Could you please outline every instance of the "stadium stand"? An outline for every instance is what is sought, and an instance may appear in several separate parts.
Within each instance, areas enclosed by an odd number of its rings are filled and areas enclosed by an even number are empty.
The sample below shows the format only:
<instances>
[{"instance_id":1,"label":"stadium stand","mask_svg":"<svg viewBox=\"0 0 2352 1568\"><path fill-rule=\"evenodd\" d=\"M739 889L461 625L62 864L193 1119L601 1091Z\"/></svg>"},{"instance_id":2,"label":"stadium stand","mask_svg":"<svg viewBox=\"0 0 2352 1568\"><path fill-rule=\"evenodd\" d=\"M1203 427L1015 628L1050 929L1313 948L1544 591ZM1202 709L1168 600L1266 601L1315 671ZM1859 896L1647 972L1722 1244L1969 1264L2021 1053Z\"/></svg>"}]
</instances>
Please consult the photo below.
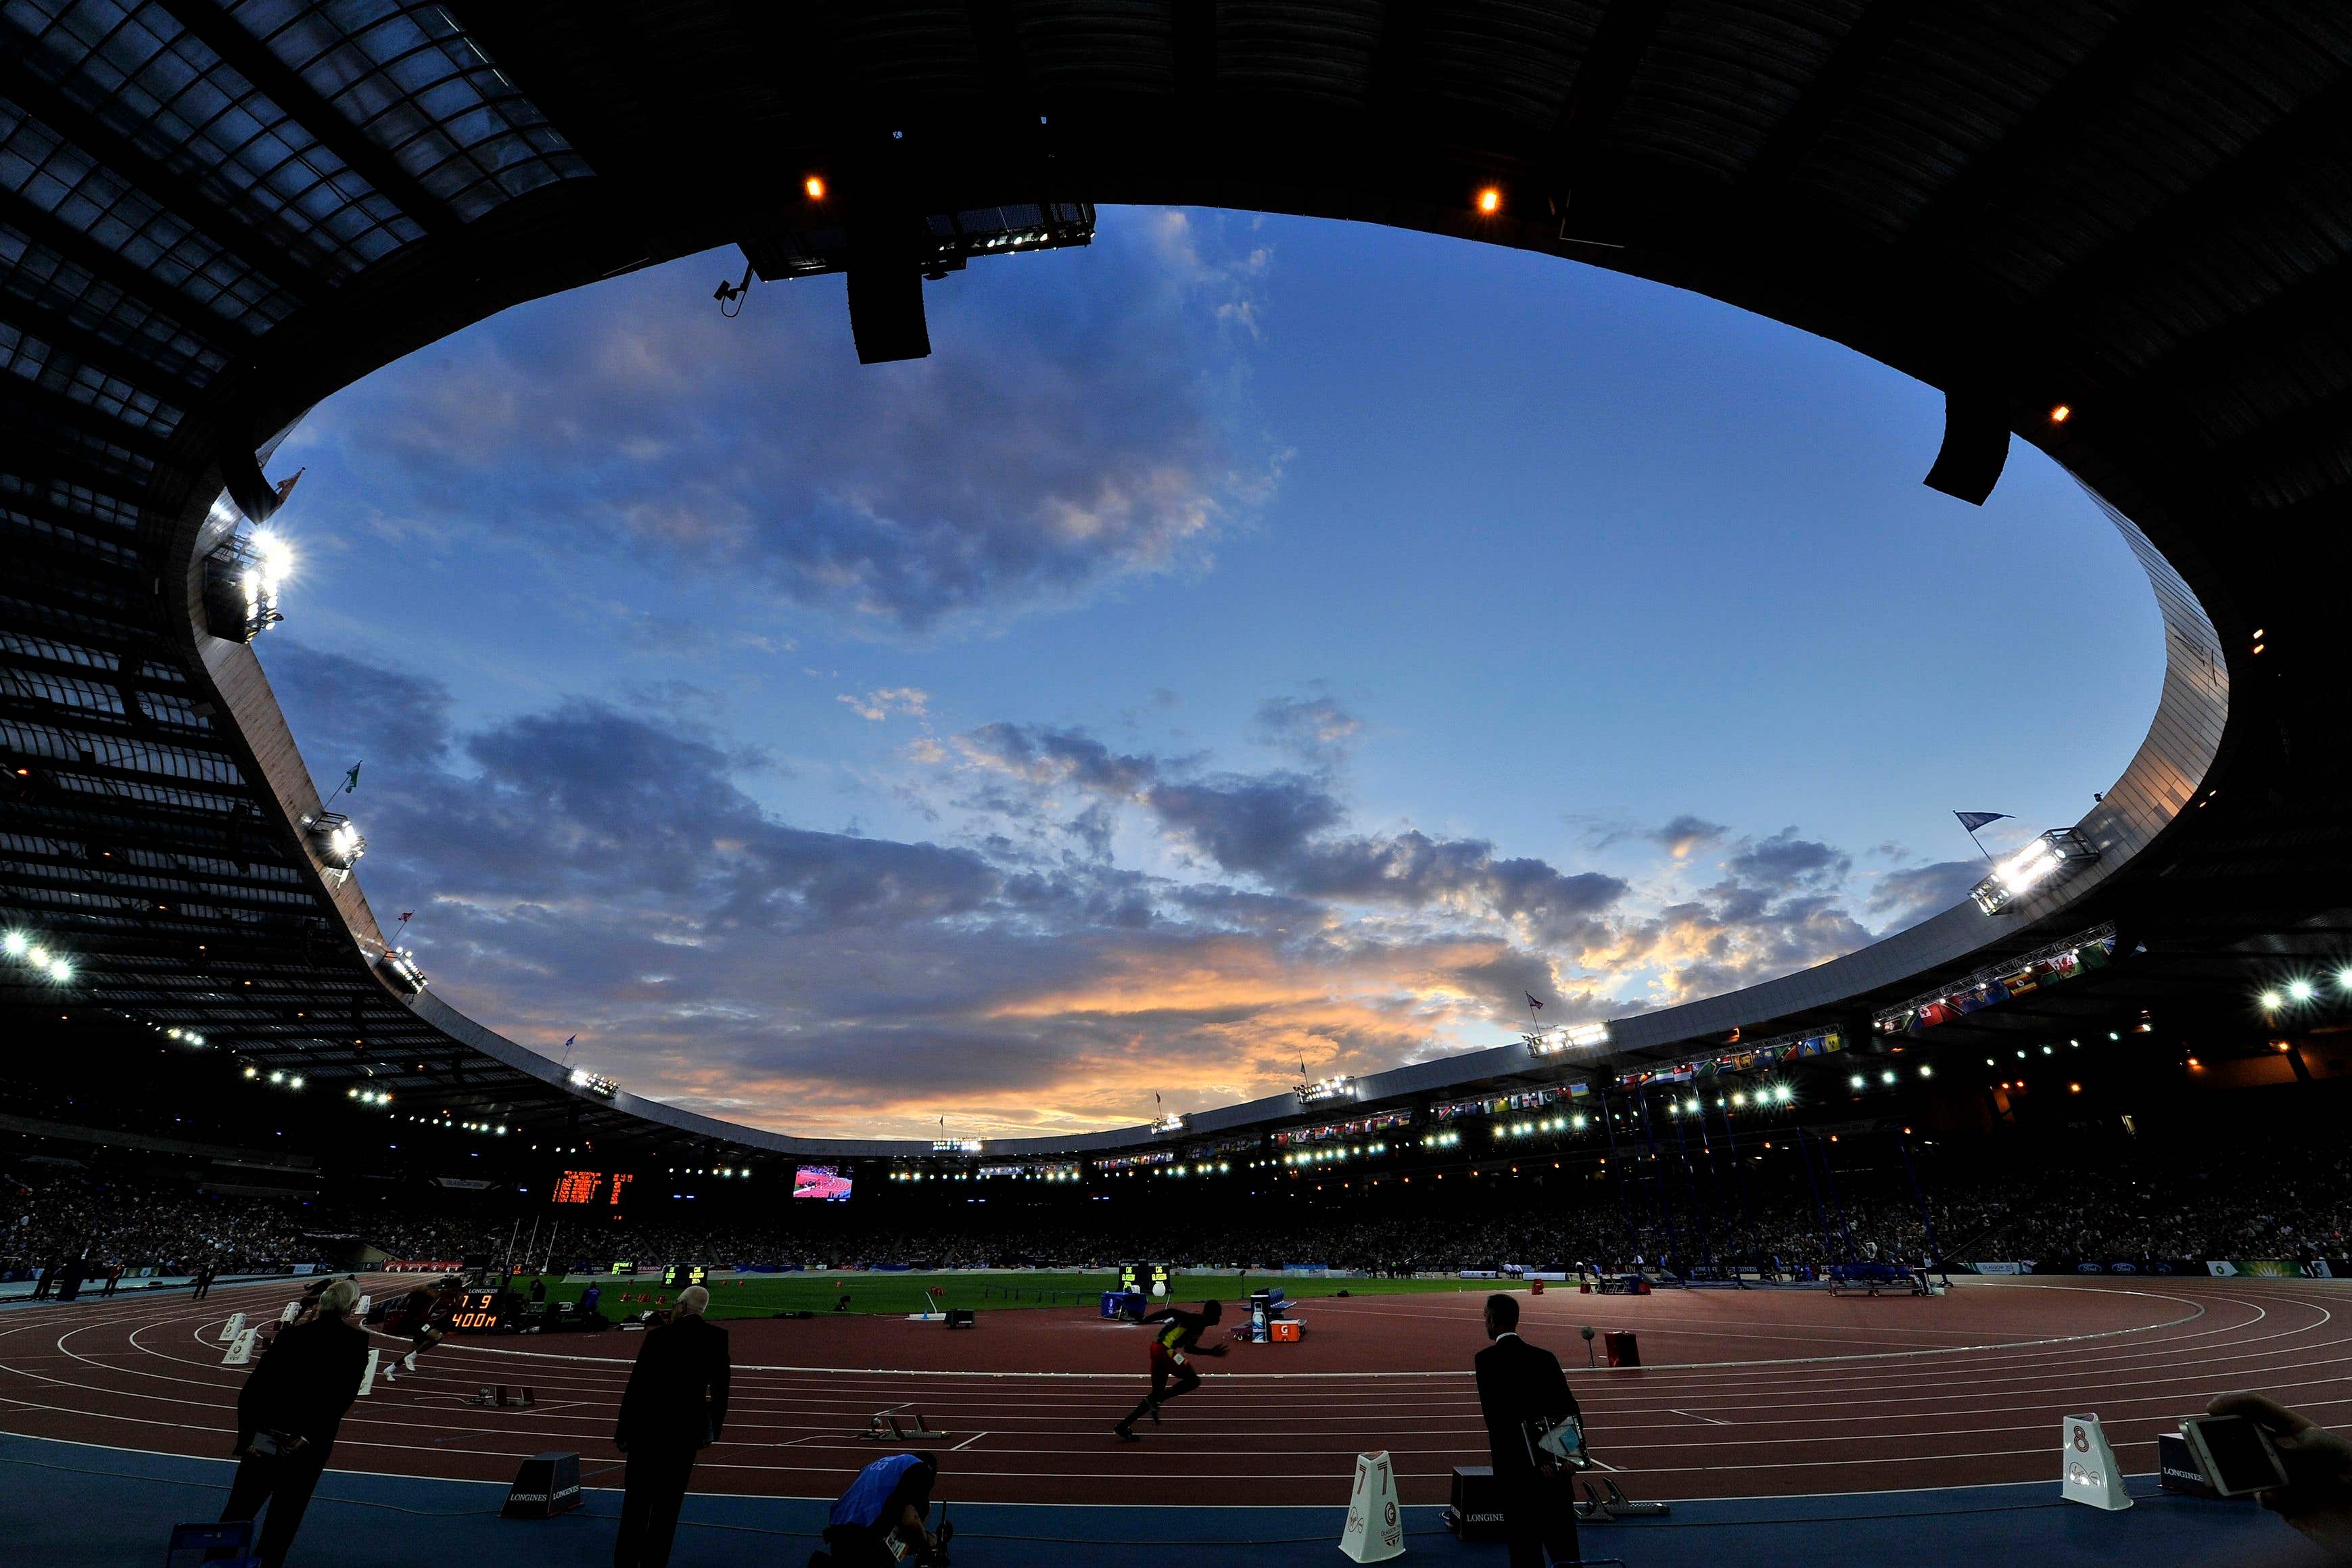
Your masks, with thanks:
<instances>
[{"instance_id":1,"label":"stadium stand","mask_svg":"<svg viewBox=\"0 0 2352 1568\"><path fill-rule=\"evenodd\" d=\"M1918 1164L1935 1247L1903 1169L1886 1161L1841 1169L1824 1207L1792 1164L1758 1157L1715 1211L1646 1214L1585 1169L1566 1186L1528 1186L1500 1212L1448 1202L1436 1182L1390 1182L1325 1203L1315 1193L1238 1207L1168 1205L1147 1194L1108 1203L997 1204L975 1210L955 1199L900 1201L875 1210L742 1202L691 1224L666 1217L616 1218L595 1228L593 1246L552 1239L536 1258L575 1271L600 1271L615 1260L696 1260L752 1268L1108 1266L1129 1254L1139 1231L1178 1265L1273 1267L1306 1262L1376 1274L1629 1265L1635 1257L1674 1268L1740 1265L1779 1274L1818 1270L1871 1245L1888 1260L2128 1261L2219 1259L2342 1259L2352 1255L2352 1153L2319 1145L2279 1148L2252 1130L2187 1150L2073 1134L2055 1141L1969 1142L1923 1149ZM81 1171L13 1179L0 1203L0 1270L16 1276L74 1251L170 1275L206 1261L226 1271L300 1263L347 1265L379 1260L499 1257L549 1210L520 1192L331 1190L311 1198L226 1194L191 1183ZM1455 1180L1513 1181L1507 1162Z\"/></svg>"}]
</instances>

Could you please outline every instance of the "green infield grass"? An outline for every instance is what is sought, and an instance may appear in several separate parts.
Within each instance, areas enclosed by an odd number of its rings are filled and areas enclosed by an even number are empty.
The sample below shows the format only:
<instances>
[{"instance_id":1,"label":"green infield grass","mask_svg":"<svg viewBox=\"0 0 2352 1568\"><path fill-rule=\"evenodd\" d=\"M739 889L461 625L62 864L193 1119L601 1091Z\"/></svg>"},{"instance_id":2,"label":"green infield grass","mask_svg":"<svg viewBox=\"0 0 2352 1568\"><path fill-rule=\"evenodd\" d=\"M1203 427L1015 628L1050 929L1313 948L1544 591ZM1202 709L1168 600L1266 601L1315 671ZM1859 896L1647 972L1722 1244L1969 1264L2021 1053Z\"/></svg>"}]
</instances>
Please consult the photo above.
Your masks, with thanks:
<instances>
[{"instance_id":1,"label":"green infield grass","mask_svg":"<svg viewBox=\"0 0 2352 1568\"><path fill-rule=\"evenodd\" d=\"M934 1301L929 1292L936 1286L938 1305L988 1310L1094 1306L1117 1280L1109 1272L875 1272L746 1275L711 1281L711 1317L763 1317L785 1311L830 1312L844 1294L853 1312L903 1313L923 1311ZM1252 1291L1278 1285L1291 1300L1326 1297L1343 1291L1357 1295L1494 1291L1506 1282L1473 1280L1361 1279L1180 1271L1171 1291L1177 1304L1195 1304L1209 1297L1237 1303ZM550 1300L576 1301L591 1282L602 1286L600 1310L609 1318L637 1311L637 1301L621 1302L621 1294L674 1297L649 1274L640 1279L549 1281Z\"/></svg>"}]
</instances>

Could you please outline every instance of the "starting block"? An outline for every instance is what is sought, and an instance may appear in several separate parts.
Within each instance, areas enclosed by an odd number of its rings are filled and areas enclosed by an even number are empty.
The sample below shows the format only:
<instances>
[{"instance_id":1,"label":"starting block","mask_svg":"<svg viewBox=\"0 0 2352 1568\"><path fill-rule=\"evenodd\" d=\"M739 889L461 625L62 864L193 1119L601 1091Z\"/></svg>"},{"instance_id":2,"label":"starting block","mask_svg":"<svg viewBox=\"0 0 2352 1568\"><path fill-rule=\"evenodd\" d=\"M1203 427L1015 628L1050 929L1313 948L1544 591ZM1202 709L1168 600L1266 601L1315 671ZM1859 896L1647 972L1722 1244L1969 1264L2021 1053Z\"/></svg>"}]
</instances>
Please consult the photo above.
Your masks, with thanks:
<instances>
[{"instance_id":1,"label":"starting block","mask_svg":"<svg viewBox=\"0 0 2352 1568\"><path fill-rule=\"evenodd\" d=\"M879 1413L870 1418L868 1428L861 1435L863 1440L898 1444L945 1439L950 1433L930 1429L919 1411L911 1413L914 1425L911 1430L904 1425L894 1412Z\"/></svg>"},{"instance_id":2,"label":"starting block","mask_svg":"<svg viewBox=\"0 0 2352 1568\"><path fill-rule=\"evenodd\" d=\"M224 1354L223 1365L247 1365L252 1360L258 1331L247 1328L240 1330Z\"/></svg>"},{"instance_id":3,"label":"starting block","mask_svg":"<svg viewBox=\"0 0 2352 1568\"><path fill-rule=\"evenodd\" d=\"M1660 1518L1669 1516L1671 1506L1663 1502L1638 1502L1629 1500L1612 1479L1605 1477L1601 1480L1607 1495L1596 1492L1590 1479L1578 1482L1584 1499L1573 1505L1580 1522L1604 1523L1636 1518Z\"/></svg>"},{"instance_id":4,"label":"starting block","mask_svg":"<svg viewBox=\"0 0 2352 1568\"><path fill-rule=\"evenodd\" d=\"M476 1396L467 1397L465 1403L471 1406L499 1408L530 1408L536 1405L534 1389L528 1385L510 1390L508 1385L482 1385Z\"/></svg>"},{"instance_id":5,"label":"starting block","mask_svg":"<svg viewBox=\"0 0 2352 1568\"><path fill-rule=\"evenodd\" d=\"M246 1315L242 1312L232 1313L224 1323L218 1336L218 1342L225 1344L233 1342L246 1325Z\"/></svg>"}]
</instances>

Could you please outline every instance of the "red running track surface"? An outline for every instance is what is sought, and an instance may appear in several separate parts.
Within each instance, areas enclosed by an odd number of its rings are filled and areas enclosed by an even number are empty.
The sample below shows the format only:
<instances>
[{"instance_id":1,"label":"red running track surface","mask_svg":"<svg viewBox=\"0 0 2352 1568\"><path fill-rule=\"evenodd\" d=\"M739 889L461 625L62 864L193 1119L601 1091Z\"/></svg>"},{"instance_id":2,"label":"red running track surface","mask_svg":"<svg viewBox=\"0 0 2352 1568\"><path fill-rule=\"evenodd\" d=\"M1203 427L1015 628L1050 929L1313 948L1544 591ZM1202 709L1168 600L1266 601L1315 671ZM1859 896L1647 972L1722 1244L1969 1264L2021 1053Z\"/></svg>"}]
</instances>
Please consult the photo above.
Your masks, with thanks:
<instances>
[{"instance_id":1,"label":"red running track surface","mask_svg":"<svg viewBox=\"0 0 2352 1568\"><path fill-rule=\"evenodd\" d=\"M1526 1336L1559 1353L1585 1411L1591 1446L1635 1497L1667 1498L1857 1491L2053 1479L2057 1422L2070 1413L2101 1416L2128 1471L2154 1469L2154 1437L2225 1389L2257 1387L2339 1426L2352 1402L2352 1294L2325 1281L2153 1279L1968 1282L1943 1298L1833 1298L1811 1291L1674 1291L1640 1298L1522 1297ZM1390 1450L1406 1503L1443 1502L1452 1466L1486 1461L1468 1364L1481 1343L1478 1295L1363 1297L1303 1303L1306 1337L1298 1345L1236 1346L1134 1447L1108 1435L1142 1393L1148 1333L1064 1309L986 1312L974 1332L880 1317L730 1321L737 1375L725 1441L704 1454L696 1490L829 1498L880 1450L855 1436L877 1411L919 1412L940 1429L954 1500L1135 1504L1329 1504L1344 1497L1358 1451ZM0 1428L25 1435L216 1458L227 1453L243 1369L222 1366L218 1332L230 1311L273 1318L291 1289L281 1284L218 1290L208 1301L117 1300L0 1313ZM615 1334L452 1339L353 1408L332 1456L337 1469L506 1480L520 1457L548 1448L578 1449L588 1471L616 1462L612 1421L638 1337ZM1647 1368L1587 1370L1579 1327L1636 1330ZM482 1384L532 1385L541 1403L526 1411L465 1405ZM406 1343L377 1336L388 1358Z\"/></svg>"}]
</instances>

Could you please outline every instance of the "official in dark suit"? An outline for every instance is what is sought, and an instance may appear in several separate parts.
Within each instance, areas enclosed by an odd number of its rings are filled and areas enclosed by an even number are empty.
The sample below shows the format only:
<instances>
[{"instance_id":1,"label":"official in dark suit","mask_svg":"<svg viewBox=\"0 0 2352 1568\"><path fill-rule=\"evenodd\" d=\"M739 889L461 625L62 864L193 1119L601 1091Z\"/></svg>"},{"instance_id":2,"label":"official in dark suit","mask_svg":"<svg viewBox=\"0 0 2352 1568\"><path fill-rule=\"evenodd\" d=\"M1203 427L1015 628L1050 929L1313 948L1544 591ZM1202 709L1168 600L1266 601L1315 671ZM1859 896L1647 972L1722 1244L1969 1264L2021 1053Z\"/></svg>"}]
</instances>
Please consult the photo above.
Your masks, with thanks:
<instances>
[{"instance_id":1,"label":"official in dark suit","mask_svg":"<svg viewBox=\"0 0 2352 1568\"><path fill-rule=\"evenodd\" d=\"M1525 1423L1580 1415L1557 1357L1525 1342L1517 1333L1520 1305L1514 1296L1499 1293L1488 1297L1484 1318L1491 1343L1475 1356L1475 1383L1484 1419L1489 1434L1491 1460L1502 1504L1511 1568L1544 1568L1546 1551L1555 1564L1580 1561L1570 1480L1552 1464L1537 1465L1527 1440Z\"/></svg>"},{"instance_id":2,"label":"official in dark suit","mask_svg":"<svg viewBox=\"0 0 2352 1568\"><path fill-rule=\"evenodd\" d=\"M341 1419L356 1398L368 1361L368 1336L352 1316L359 1291L351 1281L334 1281L321 1294L315 1317L282 1329L248 1376L237 1402L238 1435L235 1451L240 1458L222 1521L251 1520L268 1505L257 1547L262 1568L281 1568L330 1454Z\"/></svg>"},{"instance_id":3,"label":"official in dark suit","mask_svg":"<svg viewBox=\"0 0 2352 1568\"><path fill-rule=\"evenodd\" d=\"M625 1492L614 1556L615 1568L667 1568L681 1506L699 1450L719 1440L728 1409L731 1364L726 1332L707 1321L708 1290L695 1285L680 1292L672 1322L646 1333L622 1399L614 1442L625 1457Z\"/></svg>"}]
</instances>

